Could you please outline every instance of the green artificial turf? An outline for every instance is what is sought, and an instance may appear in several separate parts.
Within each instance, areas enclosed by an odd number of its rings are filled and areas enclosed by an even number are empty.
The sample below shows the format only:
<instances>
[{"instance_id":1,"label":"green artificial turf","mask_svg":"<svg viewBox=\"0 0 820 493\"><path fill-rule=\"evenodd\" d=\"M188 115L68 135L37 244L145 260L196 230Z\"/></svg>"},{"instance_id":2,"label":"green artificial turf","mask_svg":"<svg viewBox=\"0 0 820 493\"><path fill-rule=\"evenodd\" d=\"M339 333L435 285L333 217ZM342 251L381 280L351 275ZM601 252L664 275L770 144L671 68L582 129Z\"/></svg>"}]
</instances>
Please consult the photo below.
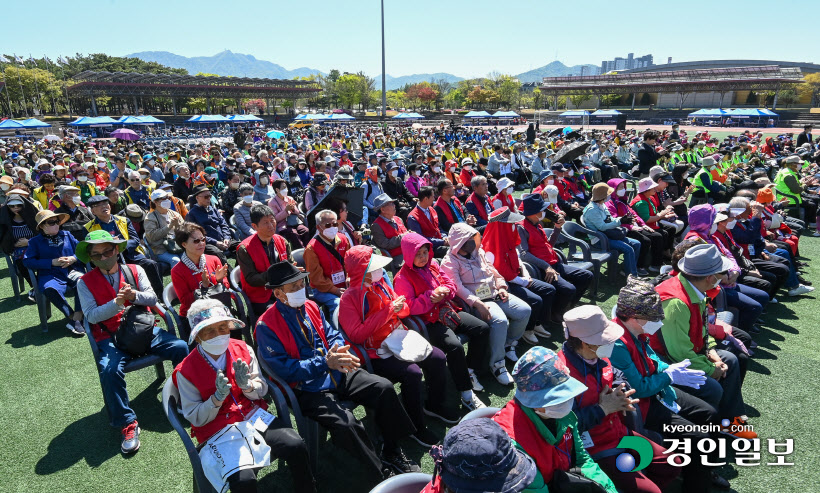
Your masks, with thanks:
<instances>
[{"instance_id":1,"label":"green artificial turf","mask_svg":"<svg viewBox=\"0 0 820 493\"><path fill-rule=\"evenodd\" d=\"M131 400L142 429L142 449L128 458L119 453L120 433L108 425L97 375L87 339L71 337L56 313L52 318L49 333L41 333L36 307L25 299L19 303L14 299L4 262L0 267L0 325L4 343L0 348L3 369L0 378L0 464L3 485L0 490L11 492L183 492L192 490L191 467L177 434L172 430L161 409L161 386L152 367L126 375ZM809 493L820 490L820 459L817 452L820 421L816 412L818 401L814 377L820 364L820 314L813 295L793 300L780 292L780 304L770 306L763 320L764 331L755 338L760 345L743 386L751 422L762 438L794 438L795 450L790 467L724 467L721 471L737 492L794 492ZM376 483L350 455L327 442L323 444L318 482L320 492L366 492ZM276 463L262 472L260 491L291 491L289 473ZM480 377L487 390L480 396L488 405L501 406L512 396L512 388L499 386L489 374ZM608 313L614 304L623 277L615 285L602 278L598 304ZM432 464L424 449L409 441L404 444L408 455L421 462L425 472L432 473ZM820 238L802 237L801 254L810 259L820 256ZM542 344L557 350L561 335L556 329L552 338ZM816 265L806 269L806 278L818 279ZM771 460L764 441L762 448L763 463ZM444 428L436 422L431 429L443 436ZM453 388L448 403L456 406L457 396ZM519 355L528 348L522 344Z\"/></svg>"}]
</instances>

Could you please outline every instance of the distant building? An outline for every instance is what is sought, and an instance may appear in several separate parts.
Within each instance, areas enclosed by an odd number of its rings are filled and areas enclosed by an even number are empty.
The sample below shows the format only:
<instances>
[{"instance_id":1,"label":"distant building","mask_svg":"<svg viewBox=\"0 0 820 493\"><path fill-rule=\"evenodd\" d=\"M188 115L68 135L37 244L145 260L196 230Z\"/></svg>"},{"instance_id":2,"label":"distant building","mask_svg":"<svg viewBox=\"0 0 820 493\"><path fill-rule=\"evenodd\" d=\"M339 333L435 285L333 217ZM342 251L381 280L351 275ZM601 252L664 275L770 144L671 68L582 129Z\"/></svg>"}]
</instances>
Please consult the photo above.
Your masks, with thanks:
<instances>
[{"instance_id":1,"label":"distant building","mask_svg":"<svg viewBox=\"0 0 820 493\"><path fill-rule=\"evenodd\" d=\"M629 70L650 67L654 65L653 60L653 56L650 54L637 58L634 57L634 53L629 53L626 58L617 57L613 60L606 61L602 61L601 66L601 73L603 74L612 71L616 71Z\"/></svg>"}]
</instances>

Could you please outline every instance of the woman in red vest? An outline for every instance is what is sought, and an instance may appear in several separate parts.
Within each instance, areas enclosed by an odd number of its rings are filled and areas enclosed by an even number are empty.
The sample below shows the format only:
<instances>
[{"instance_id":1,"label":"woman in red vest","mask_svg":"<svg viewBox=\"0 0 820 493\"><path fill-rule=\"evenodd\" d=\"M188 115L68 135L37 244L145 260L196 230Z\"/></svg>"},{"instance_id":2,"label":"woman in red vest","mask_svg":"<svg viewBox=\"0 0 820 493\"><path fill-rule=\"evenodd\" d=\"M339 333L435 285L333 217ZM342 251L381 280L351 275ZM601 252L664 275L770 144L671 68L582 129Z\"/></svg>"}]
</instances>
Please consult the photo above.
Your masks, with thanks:
<instances>
[{"instance_id":1,"label":"woman in red vest","mask_svg":"<svg viewBox=\"0 0 820 493\"><path fill-rule=\"evenodd\" d=\"M513 196L514 188L514 182L510 179L505 177L500 179L497 184L498 194L491 198L491 202L493 209L498 209L502 207L508 207L511 211L516 211L515 200Z\"/></svg>"},{"instance_id":2,"label":"woman in red vest","mask_svg":"<svg viewBox=\"0 0 820 493\"><path fill-rule=\"evenodd\" d=\"M573 411L577 417L584 447L617 487L619 491L633 493L644 492L659 493L679 475L680 469L667 462L663 447L647 439L652 447L653 456L650 465L638 472L621 472L615 464L620 453L612 453L624 436L632 435L646 438L634 430L629 431L621 419L621 412L634 411L638 400L629 398L635 393L636 389L624 390L623 374L611 366L608 359L616 343L624 334L624 329L619 325L607 319L600 307L585 305L569 311L564 316L567 338L558 356L566 365L572 377L586 384L586 390L573 399ZM704 382L706 377L701 371L701 377Z\"/></svg>"},{"instance_id":3,"label":"woman in red vest","mask_svg":"<svg viewBox=\"0 0 820 493\"><path fill-rule=\"evenodd\" d=\"M255 469L257 450L243 451L243 455L253 455L255 460L249 464L238 457L226 454L218 446L225 436L220 432L230 425L236 425L246 439L263 440L270 448L270 457L286 460L290 467L295 491L310 493L315 491L306 445L297 433L284 421L267 412L268 405L264 398L268 390L266 380L261 377L258 363L252 348L243 341L230 338L231 329L244 327L244 323L234 318L228 309L217 300L205 299L193 302L188 311L188 319L191 330L189 344L197 343L196 348L174 369L173 380L179 391L182 413L191 424L191 434L200 445L210 443L208 450L215 449L225 465L217 471L204 471L218 492L227 483L232 493L257 490ZM221 471L238 466L239 470L231 474L221 483Z\"/></svg>"},{"instance_id":4,"label":"woman in red vest","mask_svg":"<svg viewBox=\"0 0 820 493\"><path fill-rule=\"evenodd\" d=\"M458 390L461 394L462 405L471 410L487 406L473 393L483 391L483 387L479 382L473 369L480 368L485 357L489 343L489 327L486 323L457 307L452 302L456 294L455 282L439 269L439 264L433 259L432 245L427 239L417 233L410 233L402 238L403 257L407 260L395 277L394 281L396 293L405 297L410 307L410 314L421 318L426 325L428 337L433 345L445 352L448 368ZM466 355L462 343L455 333L464 334L469 338L469 351Z\"/></svg>"},{"instance_id":5,"label":"woman in red vest","mask_svg":"<svg viewBox=\"0 0 820 493\"><path fill-rule=\"evenodd\" d=\"M205 230L202 226L186 221L175 233L175 242L185 250L180 256L181 261L174 266L171 271L171 277L175 292L180 302L179 311L180 317L180 335L184 340L190 331L187 320L187 310L196 299L194 293L198 288L206 288L222 282L226 289L230 289L228 277L228 264L222 264L218 257L204 253L206 242Z\"/></svg>"}]
</instances>

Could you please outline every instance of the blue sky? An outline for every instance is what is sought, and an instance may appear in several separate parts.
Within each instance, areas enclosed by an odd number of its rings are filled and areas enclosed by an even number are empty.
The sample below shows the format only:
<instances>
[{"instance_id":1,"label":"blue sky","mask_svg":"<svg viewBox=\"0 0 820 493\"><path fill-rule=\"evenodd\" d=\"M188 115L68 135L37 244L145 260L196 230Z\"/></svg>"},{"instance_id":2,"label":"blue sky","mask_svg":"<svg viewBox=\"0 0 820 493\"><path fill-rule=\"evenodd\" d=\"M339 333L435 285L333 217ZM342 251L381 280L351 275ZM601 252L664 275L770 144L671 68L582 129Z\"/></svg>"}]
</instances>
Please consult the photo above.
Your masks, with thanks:
<instances>
[{"instance_id":1,"label":"blue sky","mask_svg":"<svg viewBox=\"0 0 820 493\"><path fill-rule=\"evenodd\" d=\"M559 60L568 65L600 62L617 56L654 54L656 63L705 59L744 58L818 62L817 44L795 14L813 12L808 3L795 0L721 0L677 2L643 1L619 2L594 0L574 1L538 0L385 0L387 73L396 76L417 73L449 72L464 77L482 76L492 71L516 74ZM3 39L0 52L39 57L102 52L117 56L142 51L167 51L186 56L210 56L227 49L276 63L290 69L304 66L326 71L332 68L375 75L381 72L379 0L264 1L260 0L79 0L75 2L40 0L34 2L3 1Z\"/></svg>"}]
</instances>

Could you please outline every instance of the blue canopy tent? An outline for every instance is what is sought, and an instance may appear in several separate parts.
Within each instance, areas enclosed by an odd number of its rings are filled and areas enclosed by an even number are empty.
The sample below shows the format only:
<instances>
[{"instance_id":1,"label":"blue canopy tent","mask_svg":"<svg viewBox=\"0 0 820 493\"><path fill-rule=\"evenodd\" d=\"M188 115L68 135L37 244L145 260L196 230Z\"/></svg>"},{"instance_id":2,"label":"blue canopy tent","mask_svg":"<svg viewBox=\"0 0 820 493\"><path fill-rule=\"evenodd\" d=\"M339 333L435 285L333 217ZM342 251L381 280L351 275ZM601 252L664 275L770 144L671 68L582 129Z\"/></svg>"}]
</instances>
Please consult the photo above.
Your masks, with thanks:
<instances>
[{"instance_id":1,"label":"blue canopy tent","mask_svg":"<svg viewBox=\"0 0 820 493\"><path fill-rule=\"evenodd\" d=\"M152 116L144 115L136 116L130 115L132 116L122 116L117 122L118 124L125 125L146 125L165 124L165 122L156 118Z\"/></svg>"},{"instance_id":2,"label":"blue canopy tent","mask_svg":"<svg viewBox=\"0 0 820 493\"><path fill-rule=\"evenodd\" d=\"M120 123L109 116L100 116L98 117L78 117L75 121L67 123L69 126L80 127L95 127L110 126Z\"/></svg>"},{"instance_id":3,"label":"blue canopy tent","mask_svg":"<svg viewBox=\"0 0 820 493\"><path fill-rule=\"evenodd\" d=\"M585 116L590 116L589 112L585 110L570 110L564 112L559 115L559 117L566 118L581 118Z\"/></svg>"},{"instance_id":4,"label":"blue canopy tent","mask_svg":"<svg viewBox=\"0 0 820 493\"><path fill-rule=\"evenodd\" d=\"M492 118L501 118L506 119L513 118L517 118L521 115L519 115L514 111L497 111L496 113L492 114Z\"/></svg>"},{"instance_id":5,"label":"blue canopy tent","mask_svg":"<svg viewBox=\"0 0 820 493\"><path fill-rule=\"evenodd\" d=\"M25 128L22 121L15 120L9 119L0 122L0 129L10 130L11 129L21 129Z\"/></svg>"},{"instance_id":6,"label":"blue canopy tent","mask_svg":"<svg viewBox=\"0 0 820 493\"><path fill-rule=\"evenodd\" d=\"M312 115L308 114L299 114L293 119L296 121L306 120L311 119L310 116Z\"/></svg>"},{"instance_id":7,"label":"blue canopy tent","mask_svg":"<svg viewBox=\"0 0 820 493\"><path fill-rule=\"evenodd\" d=\"M483 111L471 111L464 115L464 118L490 118L493 116L487 112L482 110Z\"/></svg>"},{"instance_id":8,"label":"blue canopy tent","mask_svg":"<svg viewBox=\"0 0 820 493\"><path fill-rule=\"evenodd\" d=\"M232 115L227 118L234 122L260 122L265 120L255 115L249 114L242 115Z\"/></svg>"},{"instance_id":9,"label":"blue canopy tent","mask_svg":"<svg viewBox=\"0 0 820 493\"><path fill-rule=\"evenodd\" d=\"M592 117L603 118L612 118L622 114L622 113L616 110L597 110L589 115Z\"/></svg>"},{"instance_id":10,"label":"blue canopy tent","mask_svg":"<svg viewBox=\"0 0 820 493\"><path fill-rule=\"evenodd\" d=\"M227 117L220 115L196 115L185 121L192 123L221 123L232 122Z\"/></svg>"},{"instance_id":11,"label":"blue canopy tent","mask_svg":"<svg viewBox=\"0 0 820 493\"><path fill-rule=\"evenodd\" d=\"M413 114L409 113L399 113L391 118L391 119L404 120L409 120L411 119L418 118L411 115Z\"/></svg>"},{"instance_id":12,"label":"blue canopy tent","mask_svg":"<svg viewBox=\"0 0 820 493\"><path fill-rule=\"evenodd\" d=\"M738 108L738 109L730 110L726 116L736 119L756 119L757 123L760 126L764 121L768 122L770 119L774 125L774 119L779 119L779 115L767 109Z\"/></svg>"},{"instance_id":13,"label":"blue canopy tent","mask_svg":"<svg viewBox=\"0 0 820 493\"><path fill-rule=\"evenodd\" d=\"M333 113L335 114L330 114L327 120L332 121L349 121L354 120L356 119L352 116L348 114L344 113Z\"/></svg>"}]
</instances>

